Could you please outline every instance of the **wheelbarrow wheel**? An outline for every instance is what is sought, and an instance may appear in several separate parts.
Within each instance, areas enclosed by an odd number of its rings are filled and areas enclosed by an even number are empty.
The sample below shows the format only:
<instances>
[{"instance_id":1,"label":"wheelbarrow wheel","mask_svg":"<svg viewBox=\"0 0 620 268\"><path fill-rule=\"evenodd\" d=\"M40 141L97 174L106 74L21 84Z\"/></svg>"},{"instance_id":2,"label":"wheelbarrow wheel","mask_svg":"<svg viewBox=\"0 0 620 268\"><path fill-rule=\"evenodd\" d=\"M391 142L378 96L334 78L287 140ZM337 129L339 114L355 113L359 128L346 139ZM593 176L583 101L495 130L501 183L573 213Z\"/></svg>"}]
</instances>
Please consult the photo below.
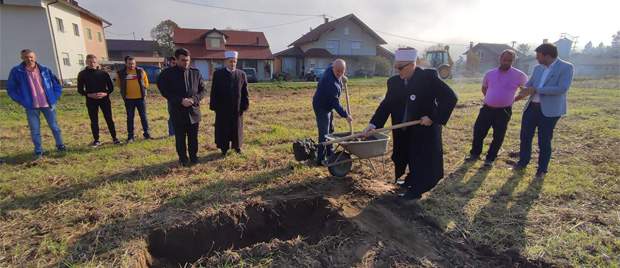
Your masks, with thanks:
<instances>
[{"instance_id":1,"label":"wheelbarrow wheel","mask_svg":"<svg viewBox=\"0 0 620 268\"><path fill-rule=\"evenodd\" d=\"M352 161L348 161L348 162L338 164L333 166L329 166L328 168L329 172L332 176L340 177L344 177L345 176L351 171L352 167ZM328 164L344 161L350 160L351 158L350 154L345 152L339 152L332 155L328 158Z\"/></svg>"}]
</instances>

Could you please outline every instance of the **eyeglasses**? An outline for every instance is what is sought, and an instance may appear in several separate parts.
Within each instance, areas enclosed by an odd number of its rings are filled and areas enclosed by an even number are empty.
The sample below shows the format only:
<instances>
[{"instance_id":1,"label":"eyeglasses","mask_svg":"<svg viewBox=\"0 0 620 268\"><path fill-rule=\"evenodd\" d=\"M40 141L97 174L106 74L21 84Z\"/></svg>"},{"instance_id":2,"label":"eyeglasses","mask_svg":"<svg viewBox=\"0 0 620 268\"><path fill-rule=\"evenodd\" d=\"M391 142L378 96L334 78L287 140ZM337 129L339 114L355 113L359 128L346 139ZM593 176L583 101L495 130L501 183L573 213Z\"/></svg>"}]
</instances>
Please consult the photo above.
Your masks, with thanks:
<instances>
[{"instance_id":1,"label":"eyeglasses","mask_svg":"<svg viewBox=\"0 0 620 268\"><path fill-rule=\"evenodd\" d=\"M409 63L404 65L398 66L395 68L400 71L401 71L408 66L412 64L413 63Z\"/></svg>"}]
</instances>

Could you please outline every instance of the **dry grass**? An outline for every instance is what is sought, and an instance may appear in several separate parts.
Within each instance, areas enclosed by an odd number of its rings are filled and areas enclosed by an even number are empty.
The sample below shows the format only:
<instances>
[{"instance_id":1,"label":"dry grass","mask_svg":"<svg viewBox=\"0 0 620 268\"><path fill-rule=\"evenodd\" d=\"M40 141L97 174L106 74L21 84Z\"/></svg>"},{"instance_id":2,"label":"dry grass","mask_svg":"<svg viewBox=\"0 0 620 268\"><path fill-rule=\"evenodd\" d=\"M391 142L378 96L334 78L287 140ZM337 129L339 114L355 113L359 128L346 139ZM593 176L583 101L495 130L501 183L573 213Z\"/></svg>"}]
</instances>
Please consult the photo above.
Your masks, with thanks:
<instances>
[{"instance_id":1,"label":"dry grass","mask_svg":"<svg viewBox=\"0 0 620 268\"><path fill-rule=\"evenodd\" d=\"M148 100L148 112L155 139L118 146L112 145L101 119L103 147L95 149L88 147L91 137L84 101L74 90L67 90L59 105L59 121L70 151L61 154L52 151L41 161L32 162L32 146L23 110L8 99L5 92L0 93L0 154L6 161L0 168L0 267L47 266L131 266L145 248L144 236L155 226L166 226L247 198L257 198L282 188L323 182L329 173L323 168L309 167L294 161L290 149L291 140L316 136L311 102L314 83L266 83L251 85L252 104L246 120L246 143L243 155L231 154L225 158L218 157L213 145L213 113L205 111L200 133L200 164L191 168L177 168L172 138L167 138L165 101L155 93ZM570 92L570 114L559 122L554 140L554 153L549 174L544 180L533 180L533 167L522 173L512 173L507 164L515 160L508 153L517 149L521 103L516 105L501 155L493 169L482 169L480 163L464 164L463 159L469 150L473 125L480 102L479 85L475 83L452 84L460 97L459 105L444 133L446 179L420 202L427 216L435 220L446 237L457 242L498 252L515 251L531 259L540 259L563 266L616 267L620 264L620 123L620 86L617 79L600 81L577 81ZM356 130L363 128L384 92L385 79L376 78L369 80L353 80L350 85ZM121 99L114 93L113 105L119 137L125 134L125 117ZM351 174L354 179L388 180L390 172L377 176L364 167ZM235 266L269 266L271 258L245 261ZM44 146L51 150L53 142L49 129L42 123ZM347 129L344 120L337 120L336 129ZM136 118L137 132L141 128Z\"/></svg>"}]
</instances>

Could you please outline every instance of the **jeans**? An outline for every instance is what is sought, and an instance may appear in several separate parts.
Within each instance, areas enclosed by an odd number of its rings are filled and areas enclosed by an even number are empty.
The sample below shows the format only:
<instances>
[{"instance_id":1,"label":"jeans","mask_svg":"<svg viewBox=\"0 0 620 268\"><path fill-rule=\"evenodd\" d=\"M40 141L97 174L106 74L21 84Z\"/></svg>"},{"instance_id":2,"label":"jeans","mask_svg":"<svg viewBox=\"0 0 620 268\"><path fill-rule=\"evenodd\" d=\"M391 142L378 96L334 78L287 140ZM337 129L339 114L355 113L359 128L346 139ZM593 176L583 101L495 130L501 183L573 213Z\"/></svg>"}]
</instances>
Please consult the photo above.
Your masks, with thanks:
<instances>
[{"instance_id":1,"label":"jeans","mask_svg":"<svg viewBox=\"0 0 620 268\"><path fill-rule=\"evenodd\" d=\"M325 135L329 134L334 132L333 119L333 112L316 111L315 109L315 113L318 131L318 142L321 143L326 141ZM316 161L319 163L327 157L331 156L333 153L333 149L332 145L323 146L319 145L317 149L317 157Z\"/></svg>"},{"instance_id":2,"label":"jeans","mask_svg":"<svg viewBox=\"0 0 620 268\"><path fill-rule=\"evenodd\" d=\"M58 149L66 147L65 146L62 139L61 131L57 123L55 104L50 107L44 108L31 109L25 108L26 112L27 118L28 123L31 134L31 138L34 145L34 150L35 154L41 154L43 153L40 129L40 113L44 113L43 114L52 132Z\"/></svg>"},{"instance_id":3,"label":"jeans","mask_svg":"<svg viewBox=\"0 0 620 268\"><path fill-rule=\"evenodd\" d=\"M547 117L542 114L540 104L534 103L530 103L523 115L521 126L520 139L520 159L518 163L521 166L526 166L531 159L532 143L536 129L538 129L538 137L539 151L538 168L537 172L547 172L548 166L551 158L553 131L560 117Z\"/></svg>"},{"instance_id":4,"label":"jeans","mask_svg":"<svg viewBox=\"0 0 620 268\"><path fill-rule=\"evenodd\" d=\"M140 119L143 130L143 134L146 139L150 137L147 117L146 110L146 104L144 99L125 99L125 105L127 116L127 123L128 139L134 138L134 123L135 111L137 108L139 115Z\"/></svg>"},{"instance_id":5,"label":"jeans","mask_svg":"<svg viewBox=\"0 0 620 268\"><path fill-rule=\"evenodd\" d=\"M482 153L483 141L491 127L493 128L493 139L486 156L486 161L494 161L502 145L505 135L512 113L511 107L501 108L495 108L484 105L480 110L474 126L474 132L471 152L470 150L470 155L474 156L478 156Z\"/></svg>"},{"instance_id":6,"label":"jeans","mask_svg":"<svg viewBox=\"0 0 620 268\"><path fill-rule=\"evenodd\" d=\"M93 137L94 141L99 141L99 128L98 119L99 109L101 109L107 125L109 131L113 140L117 139L116 133L115 126L113 119L111 107L111 102L108 96L101 99L95 99L87 98L86 103L91 124L91 130Z\"/></svg>"}]
</instances>

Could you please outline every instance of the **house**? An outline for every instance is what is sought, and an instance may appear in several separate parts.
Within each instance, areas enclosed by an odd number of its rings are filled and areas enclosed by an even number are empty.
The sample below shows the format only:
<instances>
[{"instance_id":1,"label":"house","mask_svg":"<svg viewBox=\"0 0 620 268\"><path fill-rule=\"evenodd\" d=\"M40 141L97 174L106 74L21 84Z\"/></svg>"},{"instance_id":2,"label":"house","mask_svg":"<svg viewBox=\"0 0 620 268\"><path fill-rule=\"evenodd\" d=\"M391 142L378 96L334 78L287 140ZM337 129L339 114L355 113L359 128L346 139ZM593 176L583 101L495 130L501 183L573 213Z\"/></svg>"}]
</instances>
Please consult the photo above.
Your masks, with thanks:
<instances>
[{"instance_id":1,"label":"house","mask_svg":"<svg viewBox=\"0 0 620 268\"><path fill-rule=\"evenodd\" d=\"M258 80L271 80L273 72L273 58L268 41L262 32L243 31L235 30L203 29L176 28L174 32L174 43L176 48L185 48L189 50L191 55L193 65L198 68L205 79L210 79L214 70L224 67L224 52L227 50L239 51L237 68L253 68L256 72L256 76Z\"/></svg>"},{"instance_id":2,"label":"house","mask_svg":"<svg viewBox=\"0 0 620 268\"><path fill-rule=\"evenodd\" d=\"M594 55L581 53L572 55L570 61L574 66L574 76L579 77L593 77L597 78L608 77L620 77L620 55L614 55L610 53L606 55Z\"/></svg>"},{"instance_id":3,"label":"house","mask_svg":"<svg viewBox=\"0 0 620 268\"><path fill-rule=\"evenodd\" d=\"M509 49L513 49L517 54L517 59L513 64L516 68L520 69L525 72L529 69L519 65L522 58L526 56L519 52L515 49L510 46L505 44L487 43L479 43L474 46L472 41L469 49L463 54L467 56L466 65L471 66L476 72L480 73L484 73L492 68L496 68L499 64L499 57L504 50Z\"/></svg>"},{"instance_id":4,"label":"house","mask_svg":"<svg viewBox=\"0 0 620 268\"><path fill-rule=\"evenodd\" d=\"M160 56L156 48L156 42L152 40L132 40L112 39L108 39L107 41L109 60L113 62L124 62L124 57L129 56L134 57L139 65L151 65L161 67L164 61L164 58Z\"/></svg>"},{"instance_id":5,"label":"house","mask_svg":"<svg viewBox=\"0 0 620 268\"><path fill-rule=\"evenodd\" d=\"M26 48L34 50L37 55L37 61L49 67L66 83L72 83L76 81L77 75L85 66L85 58L87 54L94 54L104 60L108 58L105 41L104 28L112 25L107 21L82 7L74 0L61 0L57 1L41 0L1 0L0 5L0 81L6 80L12 67L19 63L19 52Z\"/></svg>"},{"instance_id":6,"label":"house","mask_svg":"<svg viewBox=\"0 0 620 268\"><path fill-rule=\"evenodd\" d=\"M388 59L390 66L394 55L380 46L387 42L382 38L354 14L350 14L332 21L325 19L324 23L305 34L290 44L288 49L275 54L276 73L286 73L293 77L301 77L313 68L326 68L336 58L346 59L348 75L363 74L374 74L376 70L377 58Z\"/></svg>"}]
</instances>

